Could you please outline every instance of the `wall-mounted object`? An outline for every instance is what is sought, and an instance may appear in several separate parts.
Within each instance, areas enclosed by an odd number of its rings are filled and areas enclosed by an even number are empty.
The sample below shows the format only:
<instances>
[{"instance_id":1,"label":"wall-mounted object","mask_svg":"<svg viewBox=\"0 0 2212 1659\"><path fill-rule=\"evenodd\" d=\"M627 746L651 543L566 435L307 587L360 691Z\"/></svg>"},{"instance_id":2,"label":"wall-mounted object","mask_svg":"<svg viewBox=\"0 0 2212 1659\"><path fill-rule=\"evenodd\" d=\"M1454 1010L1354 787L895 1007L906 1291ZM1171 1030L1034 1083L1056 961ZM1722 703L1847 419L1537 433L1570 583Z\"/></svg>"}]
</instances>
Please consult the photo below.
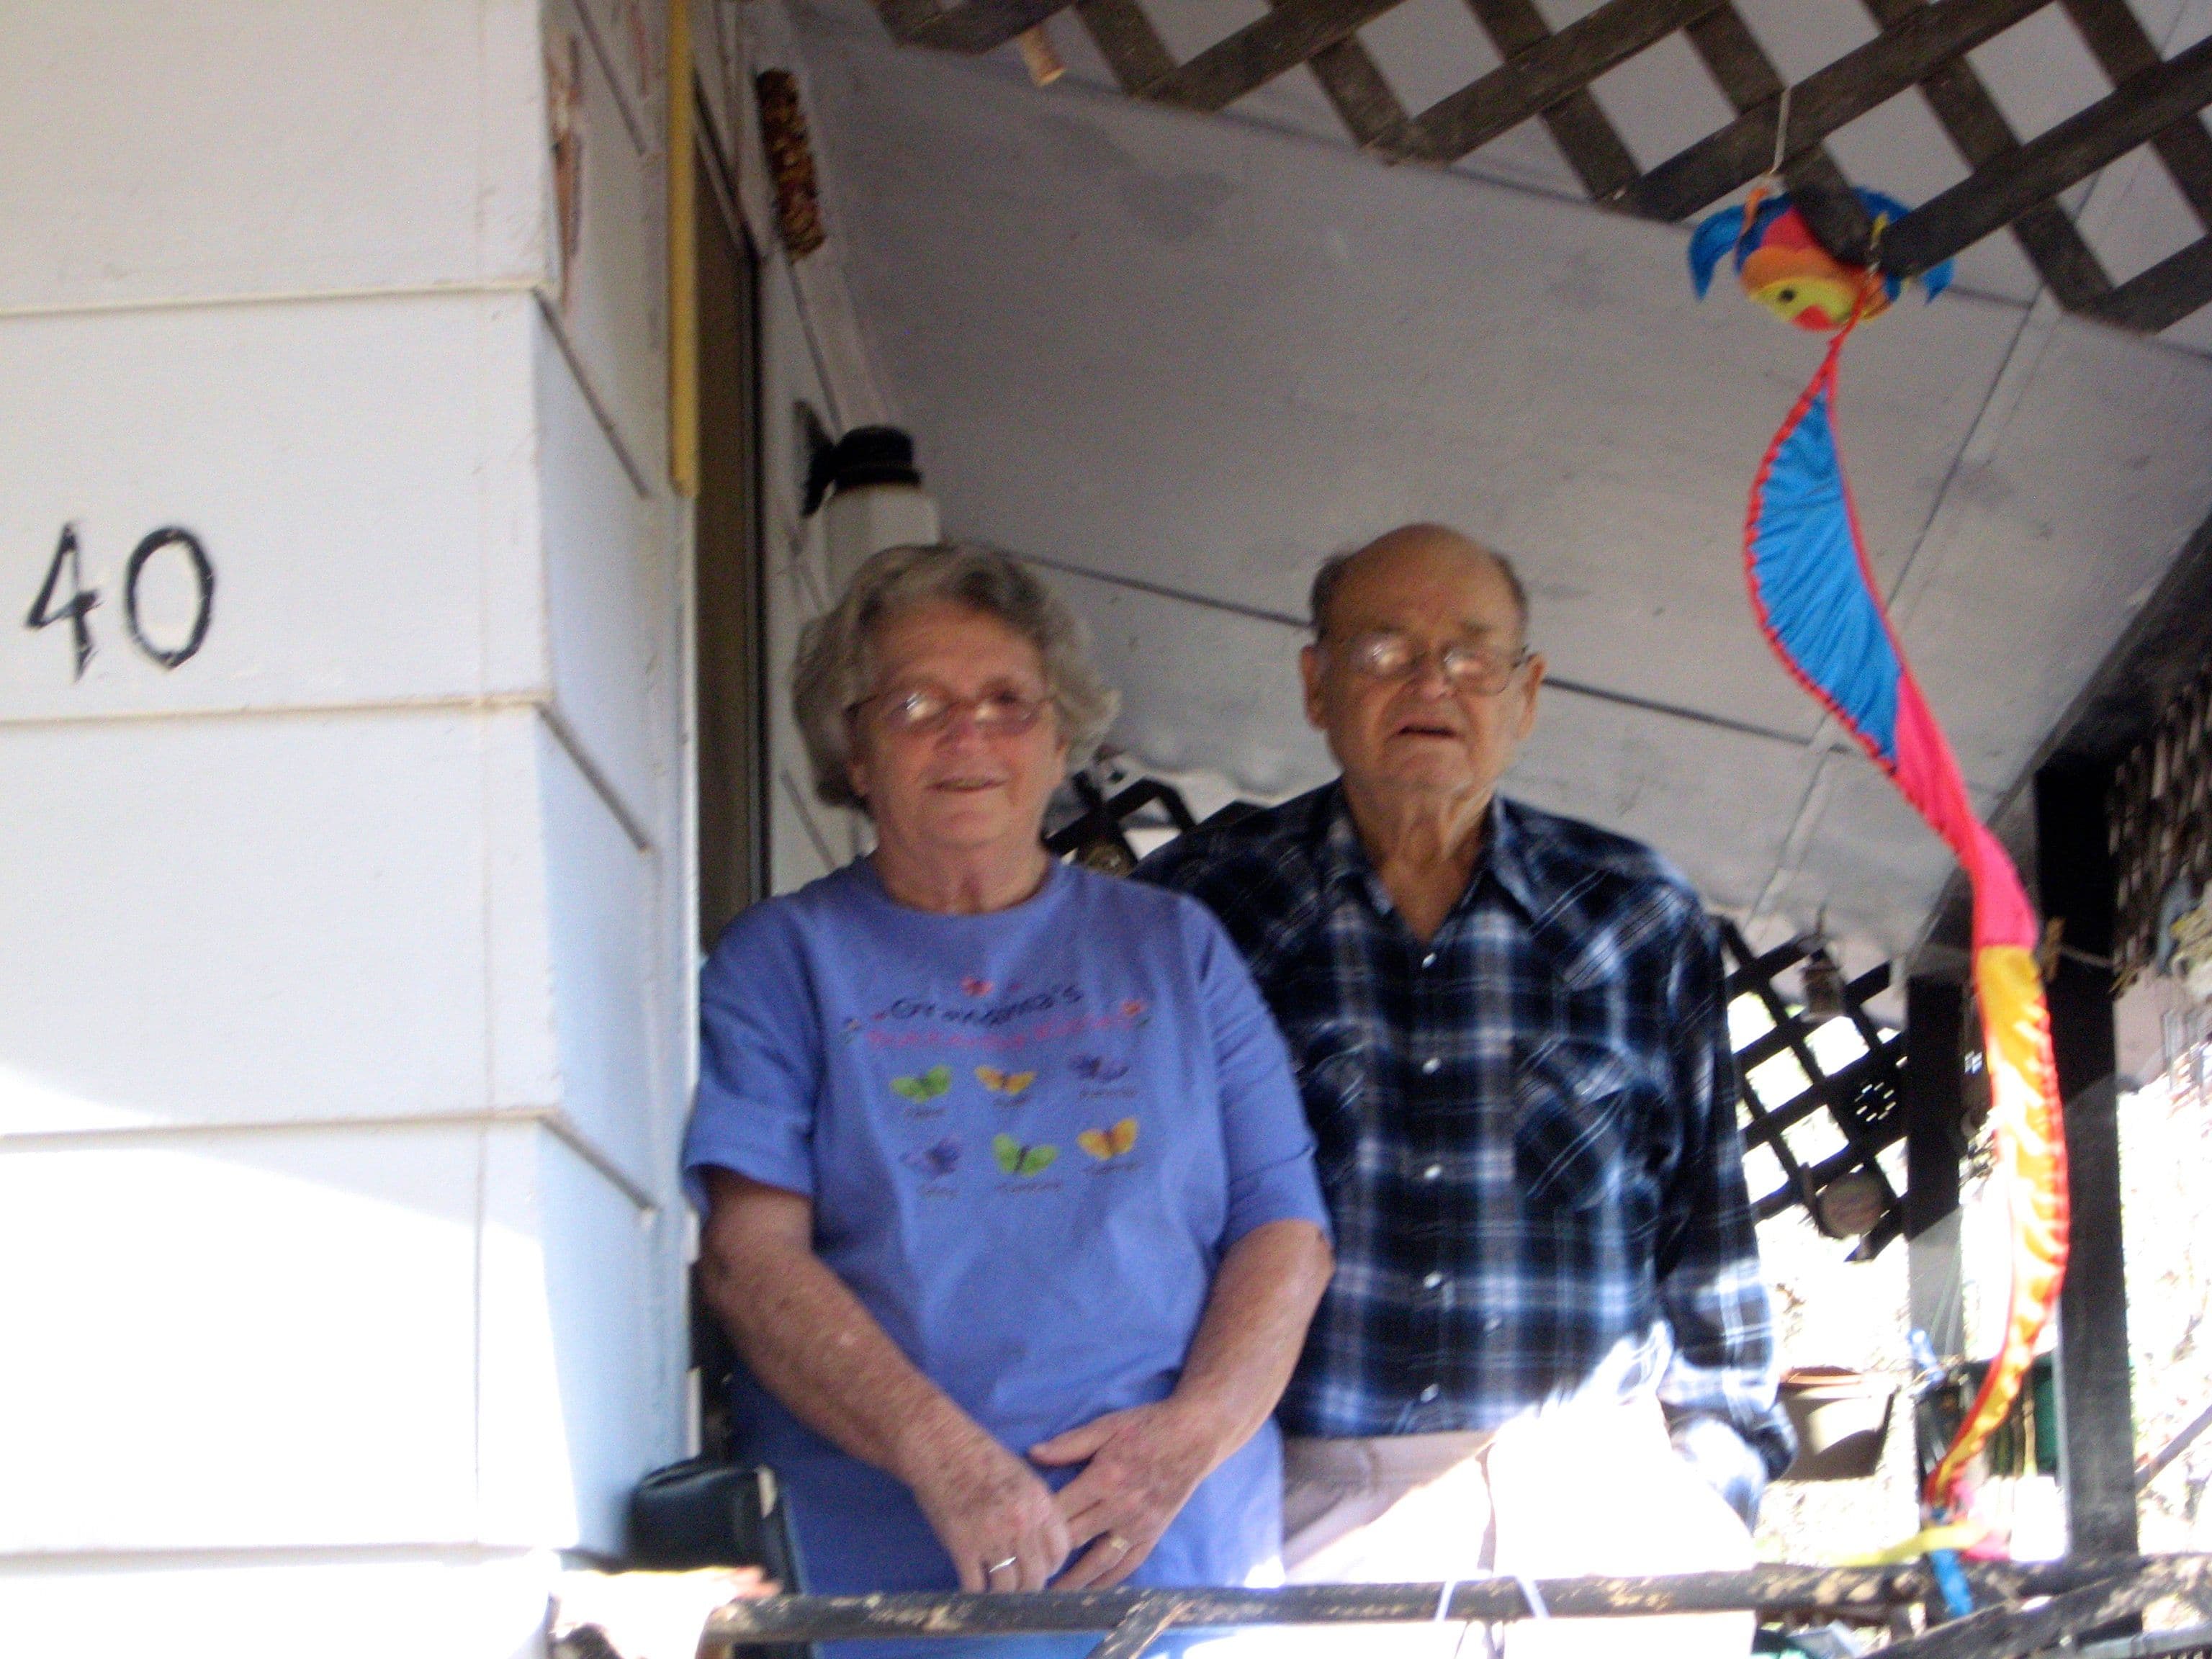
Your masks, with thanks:
<instances>
[{"instance_id":1,"label":"wall-mounted object","mask_svg":"<svg viewBox=\"0 0 2212 1659\"><path fill-rule=\"evenodd\" d=\"M1801 991L1805 1016L1812 1021L1824 1021L1843 1016L1846 1011L1844 976L1826 931L1824 909L1811 930L1798 941L1805 954L1800 968Z\"/></svg>"},{"instance_id":2,"label":"wall-mounted object","mask_svg":"<svg viewBox=\"0 0 2212 1659\"><path fill-rule=\"evenodd\" d=\"M894 427L874 426L853 428L835 442L816 448L807 482L805 513L822 512L832 584L841 589L865 559L890 546L933 544L942 537L937 505L924 489L911 435Z\"/></svg>"},{"instance_id":3,"label":"wall-mounted object","mask_svg":"<svg viewBox=\"0 0 2212 1659\"><path fill-rule=\"evenodd\" d=\"M787 70L768 70L756 76L756 90L763 145L775 193L779 234L790 258L799 259L819 249L827 239L822 218L815 162L796 77Z\"/></svg>"}]
</instances>

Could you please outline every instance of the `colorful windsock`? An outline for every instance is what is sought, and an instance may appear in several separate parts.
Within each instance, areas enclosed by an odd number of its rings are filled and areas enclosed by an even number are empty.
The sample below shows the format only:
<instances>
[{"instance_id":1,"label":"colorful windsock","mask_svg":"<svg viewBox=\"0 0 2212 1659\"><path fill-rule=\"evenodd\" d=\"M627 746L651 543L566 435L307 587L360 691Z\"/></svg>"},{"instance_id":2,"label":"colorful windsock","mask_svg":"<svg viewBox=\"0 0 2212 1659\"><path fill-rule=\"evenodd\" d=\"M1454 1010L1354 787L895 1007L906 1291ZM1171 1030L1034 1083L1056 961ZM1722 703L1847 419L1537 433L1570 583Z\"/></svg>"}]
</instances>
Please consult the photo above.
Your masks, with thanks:
<instances>
[{"instance_id":1,"label":"colorful windsock","mask_svg":"<svg viewBox=\"0 0 2212 1659\"><path fill-rule=\"evenodd\" d=\"M2061 1105L2037 957L2038 923L2008 854L1975 816L1955 758L1902 654L1873 578L1846 483L1834 426L1838 358L1856 314L1838 332L1816 374L1773 441L1751 491L1745 538L1747 576L1758 622L1790 673L1823 705L1956 854L1971 878L1973 897L1972 977L1982 1021L1997 1159L2010 1206L2012 1279L2005 1340L1951 1446L1927 1483L1923 1499L1932 1509L1954 1509L1958 1477L2013 1401L2059 1295L2068 1248L2068 1191Z\"/></svg>"}]
</instances>

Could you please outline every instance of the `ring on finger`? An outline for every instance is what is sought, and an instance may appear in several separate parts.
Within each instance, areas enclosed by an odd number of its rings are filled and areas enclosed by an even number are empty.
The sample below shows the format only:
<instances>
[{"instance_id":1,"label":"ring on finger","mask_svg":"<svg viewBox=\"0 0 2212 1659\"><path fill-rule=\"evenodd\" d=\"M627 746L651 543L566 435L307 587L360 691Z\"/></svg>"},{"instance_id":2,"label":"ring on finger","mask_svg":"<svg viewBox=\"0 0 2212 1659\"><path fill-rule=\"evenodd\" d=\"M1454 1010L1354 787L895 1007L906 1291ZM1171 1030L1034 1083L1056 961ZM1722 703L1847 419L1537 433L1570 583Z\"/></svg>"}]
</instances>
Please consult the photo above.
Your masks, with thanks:
<instances>
[{"instance_id":1,"label":"ring on finger","mask_svg":"<svg viewBox=\"0 0 2212 1659\"><path fill-rule=\"evenodd\" d=\"M1002 1559L988 1565L983 1568L987 1577L1017 1567L1019 1559L1018 1555L1011 1555Z\"/></svg>"},{"instance_id":2,"label":"ring on finger","mask_svg":"<svg viewBox=\"0 0 2212 1659\"><path fill-rule=\"evenodd\" d=\"M1118 1555L1127 1553L1132 1547L1130 1541L1117 1533L1109 1533L1103 1541Z\"/></svg>"}]
</instances>

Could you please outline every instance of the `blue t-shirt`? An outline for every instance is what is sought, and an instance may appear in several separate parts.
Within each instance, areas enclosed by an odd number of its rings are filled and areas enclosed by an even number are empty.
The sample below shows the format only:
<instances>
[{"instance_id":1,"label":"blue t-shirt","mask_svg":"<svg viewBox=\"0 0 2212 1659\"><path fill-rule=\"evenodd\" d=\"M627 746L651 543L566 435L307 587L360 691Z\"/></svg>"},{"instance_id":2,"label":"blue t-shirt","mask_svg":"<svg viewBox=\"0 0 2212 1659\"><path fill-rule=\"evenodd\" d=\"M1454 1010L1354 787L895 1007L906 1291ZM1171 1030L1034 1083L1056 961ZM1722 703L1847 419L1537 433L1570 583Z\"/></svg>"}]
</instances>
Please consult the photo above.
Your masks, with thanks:
<instances>
[{"instance_id":1,"label":"blue t-shirt","mask_svg":"<svg viewBox=\"0 0 2212 1659\"><path fill-rule=\"evenodd\" d=\"M1209 912L1185 896L1055 863L1037 894L1010 909L977 915L936 915L897 904L865 860L737 918L703 970L702 1079L684 1155L688 1191L704 1209L703 1166L720 1166L812 1199L816 1249L916 1366L1015 1454L1107 1412L1164 1399L1176 1384L1224 1249L1257 1225L1290 1218L1328 1227L1308 1130L1283 1043L1236 950ZM905 1487L817 1437L741 1372L735 1406L743 1455L773 1467L788 1498L808 1589L816 1593L955 1589L956 1571ZM1130 1582L1145 1585L1265 1583L1279 1570L1279 1440L1271 1422L1204 1482Z\"/></svg>"}]
</instances>

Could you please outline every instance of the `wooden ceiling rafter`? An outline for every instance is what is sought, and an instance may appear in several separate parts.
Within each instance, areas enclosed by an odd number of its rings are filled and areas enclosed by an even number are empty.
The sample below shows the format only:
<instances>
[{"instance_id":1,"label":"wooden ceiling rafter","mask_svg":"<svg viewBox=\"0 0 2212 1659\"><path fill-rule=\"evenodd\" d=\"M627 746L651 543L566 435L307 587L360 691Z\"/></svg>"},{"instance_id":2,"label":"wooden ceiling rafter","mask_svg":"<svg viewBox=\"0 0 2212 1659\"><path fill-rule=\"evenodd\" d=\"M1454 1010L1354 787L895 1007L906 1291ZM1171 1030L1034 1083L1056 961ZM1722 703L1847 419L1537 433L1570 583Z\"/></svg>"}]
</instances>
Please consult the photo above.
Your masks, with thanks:
<instances>
[{"instance_id":1,"label":"wooden ceiling rafter","mask_svg":"<svg viewBox=\"0 0 2212 1659\"><path fill-rule=\"evenodd\" d=\"M1863 0L1878 33L1787 88L1784 171L1793 185L1808 187L1817 233L1844 252L1865 247L1872 232L1826 141L1890 100L1917 88L1968 169L1967 176L1882 232L1884 265L1911 275L2007 227L2062 307L2142 332L2157 332L2212 301L2212 135L2198 115L2212 100L2212 41L2163 58L2125 0ZM1139 0L875 0L886 27L899 40L970 54L988 51L1071 8L1126 94L1200 112L1218 112L1298 66L1310 67L1355 145L1390 160L1449 166L1532 118L1543 124L1591 200L1648 217L1680 222L1740 191L1773 164L1785 82L1731 0L1609 0L1565 27L1551 29L1533 0L1465 0L1501 63L1422 111L1408 110L1358 33L1404 0L1267 0L1266 14L1180 63ZM2053 4L2062 9L2112 86L2108 95L2033 140L2021 141L1966 54ZM2116 283L2058 198L2066 189L2138 148L2154 154L2206 234L2128 280ZM1734 112L1729 122L1657 164L1642 168L1591 88L1594 82L1676 34L1690 46Z\"/></svg>"}]
</instances>

